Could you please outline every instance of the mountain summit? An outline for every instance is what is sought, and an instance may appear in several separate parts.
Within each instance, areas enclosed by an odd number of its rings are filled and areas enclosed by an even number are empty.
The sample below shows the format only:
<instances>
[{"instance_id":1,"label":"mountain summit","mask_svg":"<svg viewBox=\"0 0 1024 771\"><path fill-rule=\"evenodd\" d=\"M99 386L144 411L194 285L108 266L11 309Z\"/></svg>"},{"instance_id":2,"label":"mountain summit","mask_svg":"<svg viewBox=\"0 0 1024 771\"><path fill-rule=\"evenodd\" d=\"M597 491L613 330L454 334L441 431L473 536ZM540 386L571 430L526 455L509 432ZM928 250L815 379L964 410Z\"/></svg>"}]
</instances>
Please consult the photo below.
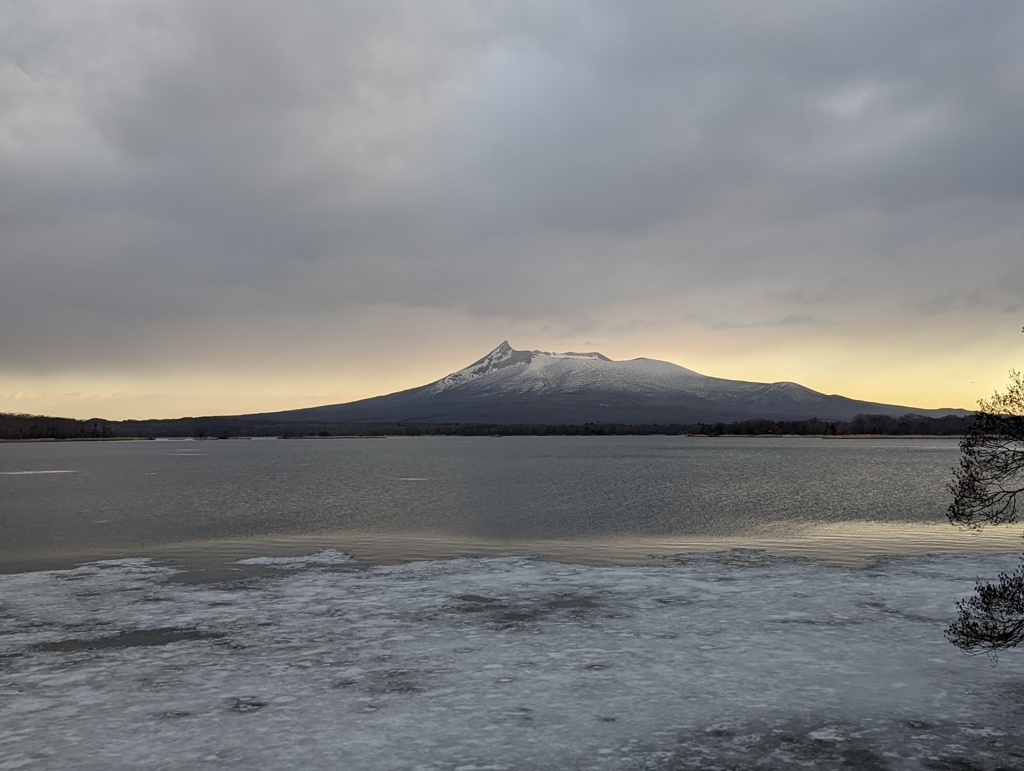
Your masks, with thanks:
<instances>
[{"instance_id":1,"label":"mountain summit","mask_svg":"<svg viewBox=\"0 0 1024 771\"><path fill-rule=\"evenodd\" d=\"M575 424L594 422L642 424L663 423L729 422L754 418L777 420L847 420L859 413L898 415L913 413L935 417L960 410L926 410L854 400L842 396L822 394L792 382L760 383L710 377L668 362L644 358L616 362L597 352L575 352L519 351L505 341L479 360L434 382L413 389L354 402L244 417L290 421L354 422L487 423L509 424L518 423Z\"/></svg>"}]
</instances>

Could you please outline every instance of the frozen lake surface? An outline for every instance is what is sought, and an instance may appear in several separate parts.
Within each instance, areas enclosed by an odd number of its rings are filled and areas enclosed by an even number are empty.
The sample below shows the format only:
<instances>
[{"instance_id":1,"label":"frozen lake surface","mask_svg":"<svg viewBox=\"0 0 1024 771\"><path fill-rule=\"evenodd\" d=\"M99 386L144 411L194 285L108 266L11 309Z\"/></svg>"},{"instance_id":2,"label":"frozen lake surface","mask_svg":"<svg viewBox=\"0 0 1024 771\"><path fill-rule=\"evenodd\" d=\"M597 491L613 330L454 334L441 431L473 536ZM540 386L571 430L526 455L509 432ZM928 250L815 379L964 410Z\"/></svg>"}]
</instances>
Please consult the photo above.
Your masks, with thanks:
<instances>
[{"instance_id":1,"label":"frozen lake surface","mask_svg":"<svg viewBox=\"0 0 1024 771\"><path fill-rule=\"evenodd\" d=\"M952 440L818 440L601 437L551 438L0 444L0 769L266 768L421 769L1024 769L1024 660L1013 650L997 662L963 656L941 634L974 581L1016 566L1021 543L1018 529L968 536L945 524L946 482L959 454Z\"/></svg>"},{"instance_id":2,"label":"frozen lake surface","mask_svg":"<svg viewBox=\"0 0 1024 771\"><path fill-rule=\"evenodd\" d=\"M583 566L520 558L433 560L390 566L356 567L337 551L234 567L259 574L216 584L185 583L173 570L142 559L94 563L70 570L0 575L0 769L77 768L628 769L735 768L988 769L1024 767L1024 660L1011 651L994 666L984 657L966 657L941 637L956 597L970 591L974 578L1016 565L1012 555L897 557L868 568L851 568L735 551L684 557L661 566Z\"/></svg>"}]
</instances>

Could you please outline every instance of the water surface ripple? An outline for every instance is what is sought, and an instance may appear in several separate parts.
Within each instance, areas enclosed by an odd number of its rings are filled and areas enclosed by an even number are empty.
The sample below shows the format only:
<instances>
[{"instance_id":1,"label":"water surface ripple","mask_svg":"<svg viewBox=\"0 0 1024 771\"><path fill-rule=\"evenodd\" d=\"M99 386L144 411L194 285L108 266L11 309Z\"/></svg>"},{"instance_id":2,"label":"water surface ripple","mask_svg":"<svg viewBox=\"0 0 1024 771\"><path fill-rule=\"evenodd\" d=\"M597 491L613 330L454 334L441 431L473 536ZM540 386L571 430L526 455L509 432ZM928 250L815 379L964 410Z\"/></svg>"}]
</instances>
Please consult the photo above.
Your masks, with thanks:
<instances>
[{"instance_id":1,"label":"water surface ripple","mask_svg":"<svg viewBox=\"0 0 1024 771\"><path fill-rule=\"evenodd\" d=\"M851 563L879 553L1018 550L1019 538L1013 530L966 535L945 523L946 482L959 454L956 442L948 439L835 440L772 438L611 437L437 438L0 444L0 570L12 571L105 557L174 555L178 560L306 553L312 548L338 548L375 562L464 555L537 554L575 562L636 562L680 552L742 547Z\"/></svg>"}]
</instances>

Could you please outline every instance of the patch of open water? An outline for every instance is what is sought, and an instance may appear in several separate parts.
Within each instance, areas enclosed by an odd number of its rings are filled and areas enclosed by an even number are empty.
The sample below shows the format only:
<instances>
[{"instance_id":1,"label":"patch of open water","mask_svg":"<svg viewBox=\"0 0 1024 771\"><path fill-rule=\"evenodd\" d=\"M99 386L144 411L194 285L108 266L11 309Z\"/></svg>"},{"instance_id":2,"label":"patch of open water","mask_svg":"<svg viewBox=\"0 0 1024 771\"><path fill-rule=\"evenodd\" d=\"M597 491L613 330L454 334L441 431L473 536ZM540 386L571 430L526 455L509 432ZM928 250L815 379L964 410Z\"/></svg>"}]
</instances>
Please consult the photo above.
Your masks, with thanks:
<instances>
[{"instance_id":1,"label":"patch of open water","mask_svg":"<svg viewBox=\"0 0 1024 771\"><path fill-rule=\"evenodd\" d=\"M959 450L954 440L855 440L656 437L391 438L384 441L327 440L0 444L0 572L64 566L102 558L149 556L206 566L257 555L295 555L326 548L340 549L369 564L461 556L533 555L587 564L651 562L678 552L755 548L774 554L862 564L878 555L957 551L994 552L1019 550L1021 541L1014 530L991 530L980 535L960 532L945 523L946 485Z\"/></svg>"}]
</instances>

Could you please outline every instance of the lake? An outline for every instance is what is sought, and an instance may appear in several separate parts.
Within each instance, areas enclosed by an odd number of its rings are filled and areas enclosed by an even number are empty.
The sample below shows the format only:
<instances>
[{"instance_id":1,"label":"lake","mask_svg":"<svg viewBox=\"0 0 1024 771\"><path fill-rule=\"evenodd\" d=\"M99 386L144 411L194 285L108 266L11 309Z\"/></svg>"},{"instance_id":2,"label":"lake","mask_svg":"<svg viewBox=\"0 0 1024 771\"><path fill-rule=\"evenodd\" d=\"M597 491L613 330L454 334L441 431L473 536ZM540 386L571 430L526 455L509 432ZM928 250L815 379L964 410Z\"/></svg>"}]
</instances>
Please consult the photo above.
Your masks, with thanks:
<instances>
[{"instance_id":1,"label":"lake","mask_svg":"<svg viewBox=\"0 0 1024 771\"><path fill-rule=\"evenodd\" d=\"M947 439L700 438L657 437L560 437L331 439L64 443L13 443L0 445L0 570L12 571L120 556L155 556L196 564L260 555L294 555L324 548L341 549L368 563L467 555L536 555L589 564L641 562L680 552L748 548L854 564L878 554L911 554L934 551L1016 551L1020 536L1009 530L966 535L946 523L947 483L958 458L957 442Z\"/></svg>"},{"instance_id":2,"label":"lake","mask_svg":"<svg viewBox=\"0 0 1024 771\"><path fill-rule=\"evenodd\" d=\"M976 581L1016 567L1021 538L1015 529L967 535L945 523L946 482L958 457L956 441L649 437L513 438L509 437L0 444L0 767L81 769L194 768L520 769L859 768L867 769L1024 768L1024 736L1018 728L1024 660L1016 650L993 662L963 655L943 638L943 630Z\"/></svg>"}]
</instances>

